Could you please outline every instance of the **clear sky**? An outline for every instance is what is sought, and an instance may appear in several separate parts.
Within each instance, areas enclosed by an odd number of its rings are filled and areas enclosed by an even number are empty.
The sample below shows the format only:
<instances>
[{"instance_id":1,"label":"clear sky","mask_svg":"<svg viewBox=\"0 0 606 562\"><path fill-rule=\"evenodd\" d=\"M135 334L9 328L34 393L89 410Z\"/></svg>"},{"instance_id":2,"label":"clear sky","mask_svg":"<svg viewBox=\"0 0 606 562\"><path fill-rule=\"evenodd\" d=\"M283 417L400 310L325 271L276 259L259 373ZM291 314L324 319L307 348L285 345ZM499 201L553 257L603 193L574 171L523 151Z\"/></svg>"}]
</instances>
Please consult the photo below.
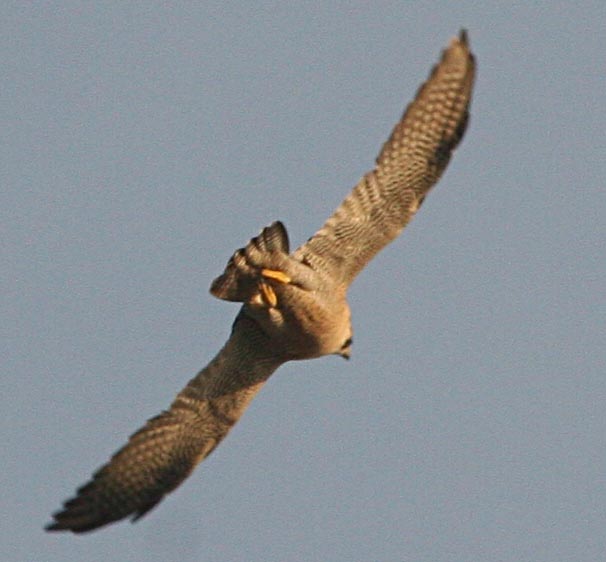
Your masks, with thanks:
<instances>
[{"instance_id":1,"label":"clear sky","mask_svg":"<svg viewBox=\"0 0 606 562\"><path fill-rule=\"evenodd\" d=\"M606 558L606 152L606 3L527 2L514 7L491 2L206 2L169 7L163 2L65 2L3 2L0 8L2 66L0 200L2 392L0 396L2 431L0 558L3 562L160 561L492 561L507 562L600 561ZM233 251L275 218L284 221L296 246L313 233L373 162L379 148L443 48L461 27L467 27L479 67L470 128L447 173L406 232L370 264L350 290L355 337L351 362L335 357L286 365L275 374L229 437L184 485L135 526L125 521L83 537L42 532L52 513L148 418L160 412L225 341L238 306L213 299L207 289Z\"/></svg>"}]
</instances>

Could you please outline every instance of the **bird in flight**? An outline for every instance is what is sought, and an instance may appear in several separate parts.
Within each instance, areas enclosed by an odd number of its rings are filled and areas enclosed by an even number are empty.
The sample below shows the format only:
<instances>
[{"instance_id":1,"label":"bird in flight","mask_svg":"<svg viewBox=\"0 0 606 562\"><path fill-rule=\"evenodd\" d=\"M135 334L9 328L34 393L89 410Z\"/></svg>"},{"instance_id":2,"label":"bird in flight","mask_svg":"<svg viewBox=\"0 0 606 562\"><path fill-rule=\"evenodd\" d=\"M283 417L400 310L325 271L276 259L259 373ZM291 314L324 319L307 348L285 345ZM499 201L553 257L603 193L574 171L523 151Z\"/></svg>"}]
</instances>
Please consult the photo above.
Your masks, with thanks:
<instances>
[{"instance_id":1,"label":"bird in flight","mask_svg":"<svg viewBox=\"0 0 606 562\"><path fill-rule=\"evenodd\" d=\"M372 258L401 232L423 203L428 192L439 179L467 128L476 65L464 30L452 40L381 149L374 169L365 175L315 235L291 254L286 230L282 222L274 222L230 258L222 275L214 280L209 292L221 299L243 303L233 325L229 339L213 360L184 387L167 410L152 418L128 440L56 514L46 530L83 533L130 516L134 522L149 511L187 478L194 468L218 446L271 375L282 363L334 354L349 358L352 341L350 310L346 299L348 286Z\"/></svg>"}]
</instances>

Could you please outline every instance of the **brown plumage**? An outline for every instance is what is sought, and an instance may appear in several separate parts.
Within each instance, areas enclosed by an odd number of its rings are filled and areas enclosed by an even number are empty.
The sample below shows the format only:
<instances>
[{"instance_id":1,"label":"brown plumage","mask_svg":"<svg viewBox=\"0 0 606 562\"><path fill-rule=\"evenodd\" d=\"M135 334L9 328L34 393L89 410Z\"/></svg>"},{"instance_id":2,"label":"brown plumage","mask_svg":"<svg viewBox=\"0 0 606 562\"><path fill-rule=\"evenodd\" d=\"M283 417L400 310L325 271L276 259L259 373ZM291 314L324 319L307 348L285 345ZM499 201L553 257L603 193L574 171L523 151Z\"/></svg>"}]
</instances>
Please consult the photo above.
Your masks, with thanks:
<instances>
[{"instance_id":1,"label":"brown plumage","mask_svg":"<svg viewBox=\"0 0 606 562\"><path fill-rule=\"evenodd\" d=\"M375 254L397 236L418 210L430 188L437 182L466 129L474 77L474 59L469 49L465 31L453 40L382 148L373 171L368 172L319 231L291 255L285 226L276 221L231 257L223 274L213 282L210 293L219 298L243 303L228 341L215 358L179 393L169 409L148 421L64 506L47 529L86 532L131 515L133 521L144 515L185 479L200 461L210 454L238 420L270 375L285 361L335 354L349 357L352 333L346 294L349 284Z\"/></svg>"}]
</instances>

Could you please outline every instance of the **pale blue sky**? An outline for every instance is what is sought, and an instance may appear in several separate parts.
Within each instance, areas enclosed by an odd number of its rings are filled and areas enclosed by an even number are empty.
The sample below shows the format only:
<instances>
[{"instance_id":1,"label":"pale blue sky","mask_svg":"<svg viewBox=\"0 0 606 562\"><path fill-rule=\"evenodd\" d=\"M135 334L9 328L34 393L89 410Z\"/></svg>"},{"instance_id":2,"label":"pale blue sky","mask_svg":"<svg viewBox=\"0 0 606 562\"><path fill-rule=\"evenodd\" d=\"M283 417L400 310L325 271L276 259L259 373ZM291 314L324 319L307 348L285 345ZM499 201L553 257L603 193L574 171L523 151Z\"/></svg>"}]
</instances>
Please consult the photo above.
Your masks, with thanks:
<instances>
[{"instance_id":1,"label":"pale blue sky","mask_svg":"<svg viewBox=\"0 0 606 562\"><path fill-rule=\"evenodd\" d=\"M4 444L2 448L0 554L2 562L161 561L487 561L512 562L597 561L606 558L606 220L606 3L568 3L406 2L231 2L171 8L160 2L67 3L4 2L0 8L2 66L0 199L3 389L0 399ZM51 514L148 418L158 413L224 343L238 307L212 298L207 289L233 251L273 220L284 220L295 246L313 233L373 162L381 144L448 41L462 26L467 28L480 65L470 128L447 173L406 232L368 267L350 290L355 339L351 362L334 357L287 365L277 372L224 443L183 486L135 526L125 521L83 537L41 531Z\"/></svg>"}]
</instances>

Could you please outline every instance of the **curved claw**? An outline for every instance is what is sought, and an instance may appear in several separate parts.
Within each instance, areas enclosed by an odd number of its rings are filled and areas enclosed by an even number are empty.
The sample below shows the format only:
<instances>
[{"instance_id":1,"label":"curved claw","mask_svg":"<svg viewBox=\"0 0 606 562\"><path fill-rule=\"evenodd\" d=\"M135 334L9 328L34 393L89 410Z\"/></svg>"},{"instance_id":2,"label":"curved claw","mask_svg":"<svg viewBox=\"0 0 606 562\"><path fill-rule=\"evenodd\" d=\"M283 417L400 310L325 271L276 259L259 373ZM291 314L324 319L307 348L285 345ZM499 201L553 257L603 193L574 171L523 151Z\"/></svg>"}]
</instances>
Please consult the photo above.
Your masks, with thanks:
<instances>
[{"instance_id":1,"label":"curved claw","mask_svg":"<svg viewBox=\"0 0 606 562\"><path fill-rule=\"evenodd\" d=\"M260 295L263 301L267 306L271 308L275 308L278 302L277 297L275 292L271 286L265 283L259 283Z\"/></svg>"}]
</instances>

